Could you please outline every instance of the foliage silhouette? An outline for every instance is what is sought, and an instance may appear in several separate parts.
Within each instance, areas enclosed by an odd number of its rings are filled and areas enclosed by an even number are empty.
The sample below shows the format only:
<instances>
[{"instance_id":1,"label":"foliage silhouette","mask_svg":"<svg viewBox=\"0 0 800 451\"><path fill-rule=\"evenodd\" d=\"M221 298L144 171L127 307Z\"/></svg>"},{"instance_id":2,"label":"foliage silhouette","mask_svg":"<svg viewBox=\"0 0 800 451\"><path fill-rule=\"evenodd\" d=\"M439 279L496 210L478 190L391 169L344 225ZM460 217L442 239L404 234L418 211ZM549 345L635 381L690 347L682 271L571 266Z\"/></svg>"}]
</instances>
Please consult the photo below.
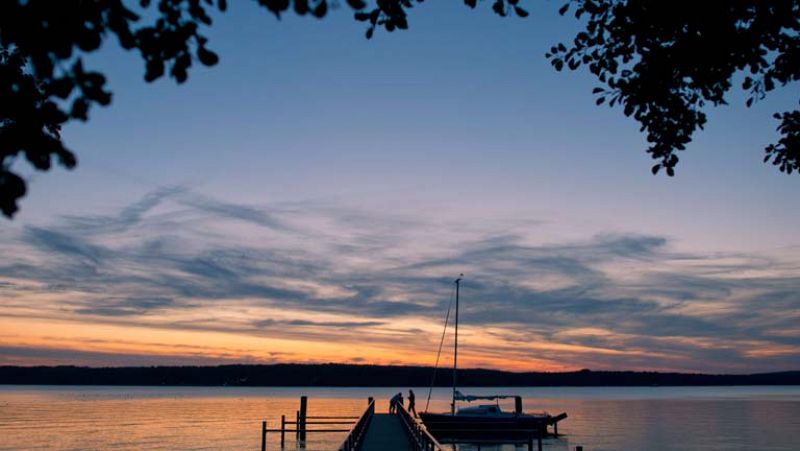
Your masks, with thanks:
<instances>
[{"instance_id":1,"label":"foliage silhouette","mask_svg":"<svg viewBox=\"0 0 800 451\"><path fill-rule=\"evenodd\" d=\"M640 123L650 145L647 152L660 162L651 168L654 175L663 167L671 177L679 159L675 152L684 150L694 132L706 123L705 106L726 104L725 95L731 88L734 75L743 73L742 89L748 92L747 107L763 98L779 84L784 85L798 80L800 74L800 2L782 0L674 1L626 0L572 0L559 10L562 15L572 11L576 18L587 17L585 31L578 33L571 46L556 45L546 55L559 72L565 66L573 70L584 64L606 86L595 88L598 104L621 105L626 116L632 116ZM800 169L800 111L774 115L781 122L777 130L784 136L777 145L766 146L765 162L770 161L783 172L790 174Z\"/></svg>"},{"instance_id":2,"label":"foliage silhouette","mask_svg":"<svg viewBox=\"0 0 800 451\"><path fill-rule=\"evenodd\" d=\"M747 106L781 84L797 81L800 64L800 7L796 1L770 0L737 0L708 2L628 0L574 0L559 11L587 17L586 29L577 35L571 48L559 43L547 55L556 69L576 69L584 63L607 87L595 89L598 104L623 105L625 113L640 122L651 144L648 152L660 162L653 167L654 174L663 167L672 176L678 160L675 150L684 150L694 131L707 121L702 109L706 103L723 104L734 73L750 70L741 87L751 93ZM64 167L74 168L77 159L60 139L60 127L72 120L86 121L92 104L109 105L112 97L103 74L83 68L82 55L95 50L113 35L123 49L140 52L145 68L144 79L150 82L167 75L179 83L185 82L193 62L213 67L219 58L208 46L202 28L211 25L210 9L226 10L227 0L141 0L137 2L139 9L156 9L148 23L121 0L90 1L74 0L11 0L0 2L0 212L11 218L18 209L17 201L26 193L26 182L11 167L21 154L36 170L49 171L53 157ZM425 0L343 0L352 11L356 20L367 24L366 38L372 38L377 27L388 32L408 29L407 10ZM786 173L800 170L800 111L777 114L783 139L766 148L766 158ZM278 18L286 14L324 18L339 0L255 0ZM485 0L497 15L529 16L519 0ZM462 0L467 7L476 8L479 0Z\"/></svg>"}]
</instances>

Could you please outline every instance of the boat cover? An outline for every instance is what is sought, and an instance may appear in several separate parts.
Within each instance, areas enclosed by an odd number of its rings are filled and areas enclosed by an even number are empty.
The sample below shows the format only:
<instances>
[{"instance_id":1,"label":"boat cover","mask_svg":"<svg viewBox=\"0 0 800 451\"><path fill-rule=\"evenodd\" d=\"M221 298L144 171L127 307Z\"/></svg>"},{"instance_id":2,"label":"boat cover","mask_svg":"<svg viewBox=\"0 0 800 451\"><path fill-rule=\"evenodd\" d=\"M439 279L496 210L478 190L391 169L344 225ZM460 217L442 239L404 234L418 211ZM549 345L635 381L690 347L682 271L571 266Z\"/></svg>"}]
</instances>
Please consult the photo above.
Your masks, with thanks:
<instances>
[{"instance_id":1,"label":"boat cover","mask_svg":"<svg viewBox=\"0 0 800 451\"><path fill-rule=\"evenodd\" d=\"M455 393L454 399L458 401L464 401L469 402L477 400L489 400L506 399L515 398L517 395L485 395L481 396L471 395L464 395L458 389Z\"/></svg>"}]
</instances>

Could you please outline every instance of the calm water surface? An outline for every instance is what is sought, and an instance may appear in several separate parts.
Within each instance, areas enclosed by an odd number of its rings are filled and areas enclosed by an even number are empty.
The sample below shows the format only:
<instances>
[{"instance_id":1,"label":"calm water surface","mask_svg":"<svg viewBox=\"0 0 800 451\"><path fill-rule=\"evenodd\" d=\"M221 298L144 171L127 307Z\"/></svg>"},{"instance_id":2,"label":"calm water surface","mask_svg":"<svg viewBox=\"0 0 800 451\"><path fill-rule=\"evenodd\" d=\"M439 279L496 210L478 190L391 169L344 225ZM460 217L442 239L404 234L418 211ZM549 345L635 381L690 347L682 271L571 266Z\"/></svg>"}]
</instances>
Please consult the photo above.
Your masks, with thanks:
<instances>
[{"instance_id":1,"label":"calm water surface","mask_svg":"<svg viewBox=\"0 0 800 451\"><path fill-rule=\"evenodd\" d=\"M386 399L398 391L407 392L407 388L257 388L211 387L100 387L0 386L0 450L39 449L59 450L116 449L257 449L260 445L260 421L267 420L270 427L279 427L281 413L293 418L301 395L309 395L309 415L358 415L365 409L367 396L376 396L379 411L386 411ZM524 396L526 411L568 412L569 416L558 429L564 436L545 441L545 450L567 451L580 444L587 450L800 450L800 387L709 387L549 388L469 389L471 394L510 393ZM346 433L310 433L307 450L329 450L337 447ZM448 389L434 390L430 411L448 410ZM425 407L427 388L416 388L419 410ZM278 433L269 437L268 449L278 449ZM507 445L488 449L511 451L515 446ZM476 446L462 445L460 451L476 450ZM294 449L293 435L289 437L286 448Z\"/></svg>"}]
</instances>

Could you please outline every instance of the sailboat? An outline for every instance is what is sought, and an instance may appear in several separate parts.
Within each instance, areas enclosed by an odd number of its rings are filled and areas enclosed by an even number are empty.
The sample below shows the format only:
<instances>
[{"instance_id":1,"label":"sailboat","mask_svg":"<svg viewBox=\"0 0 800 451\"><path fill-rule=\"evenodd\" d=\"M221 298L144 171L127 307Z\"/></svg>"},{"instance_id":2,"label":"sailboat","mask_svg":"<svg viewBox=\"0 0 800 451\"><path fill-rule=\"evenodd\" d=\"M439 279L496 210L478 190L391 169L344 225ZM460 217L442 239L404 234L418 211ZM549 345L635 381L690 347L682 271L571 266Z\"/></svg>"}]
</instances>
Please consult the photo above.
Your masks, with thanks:
<instances>
[{"instance_id":1,"label":"sailboat","mask_svg":"<svg viewBox=\"0 0 800 451\"><path fill-rule=\"evenodd\" d=\"M557 434L557 423L567 417L566 412L553 416L545 412L539 413L523 413L522 396L502 394L487 396L464 395L457 389L458 353L458 324L460 285L463 277L463 273L455 282L454 358L453 363L453 381L451 411L447 413L438 413L420 412L420 418L429 432L438 438L485 438L490 439L515 438L521 436L529 436L533 433L541 436L548 434L548 426L553 426L554 434ZM499 404L501 399L514 399L515 407L513 411L504 411ZM470 403L474 401L496 401L492 404L480 404L476 406L466 406L458 408L457 401Z\"/></svg>"}]
</instances>

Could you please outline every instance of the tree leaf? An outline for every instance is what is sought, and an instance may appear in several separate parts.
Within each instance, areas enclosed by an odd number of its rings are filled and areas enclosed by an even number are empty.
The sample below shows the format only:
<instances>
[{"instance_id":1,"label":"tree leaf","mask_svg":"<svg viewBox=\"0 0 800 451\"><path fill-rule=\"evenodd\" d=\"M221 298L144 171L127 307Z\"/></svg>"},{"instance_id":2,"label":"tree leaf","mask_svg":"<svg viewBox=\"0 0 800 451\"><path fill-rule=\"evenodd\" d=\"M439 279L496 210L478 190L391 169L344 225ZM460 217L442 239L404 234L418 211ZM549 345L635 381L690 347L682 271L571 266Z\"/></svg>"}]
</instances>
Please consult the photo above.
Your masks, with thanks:
<instances>
[{"instance_id":1,"label":"tree leaf","mask_svg":"<svg viewBox=\"0 0 800 451\"><path fill-rule=\"evenodd\" d=\"M319 18L323 18L327 13L328 9L327 8L327 1L320 1L317 5L312 11L312 13L315 17Z\"/></svg>"},{"instance_id":2,"label":"tree leaf","mask_svg":"<svg viewBox=\"0 0 800 451\"><path fill-rule=\"evenodd\" d=\"M348 5L353 9L358 10L360 10L366 8L367 4L362 0L347 0Z\"/></svg>"},{"instance_id":3,"label":"tree leaf","mask_svg":"<svg viewBox=\"0 0 800 451\"><path fill-rule=\"evenodd\" d=\"M217 64L219 60L217 54L209 50L204 47L200 47L197 54L199 59L201 63L207 66L212 66Z\"/></svg>"}]
</instances>

